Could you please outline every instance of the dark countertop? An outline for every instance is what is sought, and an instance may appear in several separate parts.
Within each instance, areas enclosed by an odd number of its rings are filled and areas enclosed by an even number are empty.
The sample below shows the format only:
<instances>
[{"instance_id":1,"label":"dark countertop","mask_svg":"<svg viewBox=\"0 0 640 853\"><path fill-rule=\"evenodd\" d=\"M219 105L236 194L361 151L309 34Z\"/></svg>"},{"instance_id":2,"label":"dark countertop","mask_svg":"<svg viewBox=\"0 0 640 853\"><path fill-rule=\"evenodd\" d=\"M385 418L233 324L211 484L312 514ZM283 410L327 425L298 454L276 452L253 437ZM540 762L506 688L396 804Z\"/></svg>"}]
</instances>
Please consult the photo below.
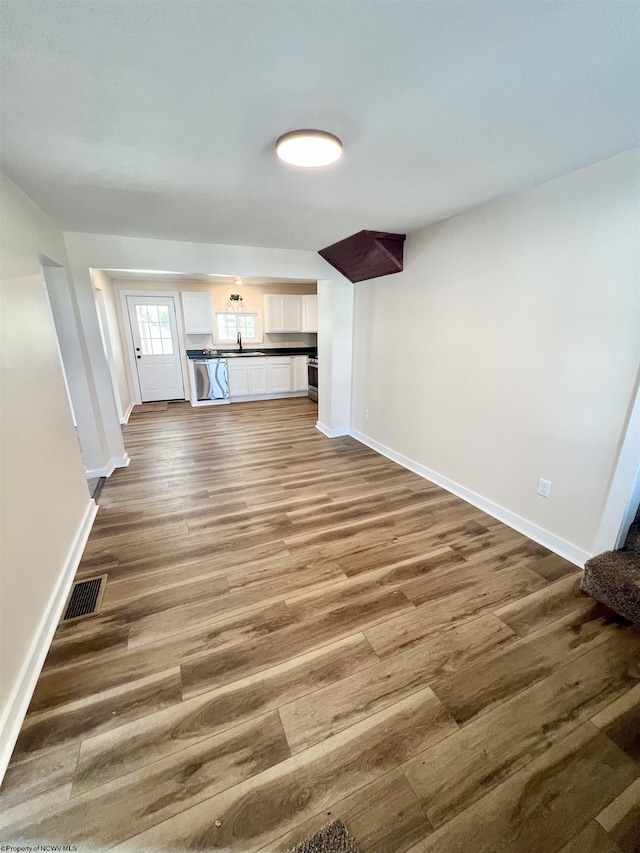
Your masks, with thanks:
<instances>
[{"instance_id":1,"label":"dark countertop","mask_svg":"<svg viewBox=\"0 0 640 853\"><path fill-rule=\"evenodd\" d=\"M317 347L297 347L267 348L243 349L241 354L236 347L230 347L227 349L221 347L213 353L205 355L202 350L187 350L187 355L189 359L206 359L225 358L221 353L233 352L235 356L249 357L276 356L317 355Z\"/></svg>"}]
</instances>

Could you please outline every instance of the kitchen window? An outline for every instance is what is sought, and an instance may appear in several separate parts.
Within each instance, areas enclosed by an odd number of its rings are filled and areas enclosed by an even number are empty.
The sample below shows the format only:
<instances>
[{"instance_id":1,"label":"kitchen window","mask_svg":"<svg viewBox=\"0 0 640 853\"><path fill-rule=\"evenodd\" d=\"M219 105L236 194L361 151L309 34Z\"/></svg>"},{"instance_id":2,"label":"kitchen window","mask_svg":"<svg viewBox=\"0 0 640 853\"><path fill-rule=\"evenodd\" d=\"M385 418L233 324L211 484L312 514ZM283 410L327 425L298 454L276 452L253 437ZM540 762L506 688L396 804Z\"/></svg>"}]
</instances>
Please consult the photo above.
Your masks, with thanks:
<instances>
[{"instance_id":1,"label":"kitchen window","mask_svg":"<svg viewBox=\"0 0 640 853\"><path fill-rule=\"evenodd\" d=\"M262 324L259 312L216 312L216 343L236 343L238 332L241 333L243 343L262 343Z\"/></svg>"}]
</instances>

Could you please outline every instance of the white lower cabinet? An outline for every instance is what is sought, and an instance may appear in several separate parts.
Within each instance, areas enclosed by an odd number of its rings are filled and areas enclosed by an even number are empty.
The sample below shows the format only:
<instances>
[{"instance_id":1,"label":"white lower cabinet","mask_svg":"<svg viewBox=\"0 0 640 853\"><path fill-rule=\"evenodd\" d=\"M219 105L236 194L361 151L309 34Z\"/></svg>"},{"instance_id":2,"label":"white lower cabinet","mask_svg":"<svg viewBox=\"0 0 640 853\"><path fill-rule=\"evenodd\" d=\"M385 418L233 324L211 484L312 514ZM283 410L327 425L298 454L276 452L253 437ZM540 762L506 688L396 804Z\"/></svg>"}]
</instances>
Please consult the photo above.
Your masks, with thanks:
<instances>
[{"instance_id":1,"label":"white lower cabinet","mask_svg":"<svg viewBox=\"0 0 640 853\"><path fill-rule=\"evenodd\" d=\"M228 361L228 376L230 397L239 396L245 396L249 394L248 373L248 368L246 362L250 359L236 359Z\"/></svg>"},{"instance_id":2,"label":"white lower cabinet","mask_svg":"<svg viewBox=\"0 0 640 853\"><path fill-rule=\"evenodd\" d=\"M255 397L297 393L307 391L307 355L302 356L283 356L232 358L228 359L228 370L230 398Z\"/></svg>"},{"instance_id":3,"label":"white lower cabinet","mask_svg":"<svg viewBox=\"0 0 640 853\"><path fill-rule=\"evenodd\" d=\"M307 356L292 356L291 362L292 391L308 391L308 377Z\"/></svg>"},{"instance_id":4,"label":"white lower cabinet","mask_svg":"<svg viewBox=\"0 0 640 853\"><path fill-rule=\"evenodd\" d=\"M292 391L291 372L291 357L274 357L267 359L268 363L267 370L267 385L269 393L283 393Z\"/></svg>"},{"instance_id":5,"label":"white lower cabinet","mask_svg":"<svg viewBox=\"0 0 640 853\"><path fill-rule=\"evenodd\" d=\"M269 359L257 357L228 359L228 370L230 397L266 394L269 392L268 381L268 363Z\"/></svg>"},{"instance_id":6,"label":"white lower cabinet","mask_svg":"<svg viewBox=\"0 0 640 853\"><path fill-rule=\"evenodd\" d=\"M269 392L268 381L268 369L267 365L268 359L256 358L251 359L247 359L248 363L247 369L248 373L248 380L249 394L265 394Z\"/></svg>"}]
</instances>

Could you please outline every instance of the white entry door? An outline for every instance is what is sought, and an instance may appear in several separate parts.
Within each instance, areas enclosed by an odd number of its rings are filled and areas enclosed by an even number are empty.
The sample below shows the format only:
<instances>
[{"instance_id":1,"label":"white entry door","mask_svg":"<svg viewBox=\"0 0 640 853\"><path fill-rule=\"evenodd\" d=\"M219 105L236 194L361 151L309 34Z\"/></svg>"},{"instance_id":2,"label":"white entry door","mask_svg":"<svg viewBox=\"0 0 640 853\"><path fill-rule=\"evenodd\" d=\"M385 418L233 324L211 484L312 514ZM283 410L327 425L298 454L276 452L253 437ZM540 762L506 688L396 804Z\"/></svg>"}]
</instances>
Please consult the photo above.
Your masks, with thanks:
<instances>
[{"instance_id":1,"label":"white entry door","mask_svg":"<svg viewBox=\"0 0 640 853\"><path fill-rule=\"evenodd\" d=\"M127 304L142 402L184 399L184 388L177 332L177 325L174 301L173 297L127 296Z\"/></svg>"}]
</instances>

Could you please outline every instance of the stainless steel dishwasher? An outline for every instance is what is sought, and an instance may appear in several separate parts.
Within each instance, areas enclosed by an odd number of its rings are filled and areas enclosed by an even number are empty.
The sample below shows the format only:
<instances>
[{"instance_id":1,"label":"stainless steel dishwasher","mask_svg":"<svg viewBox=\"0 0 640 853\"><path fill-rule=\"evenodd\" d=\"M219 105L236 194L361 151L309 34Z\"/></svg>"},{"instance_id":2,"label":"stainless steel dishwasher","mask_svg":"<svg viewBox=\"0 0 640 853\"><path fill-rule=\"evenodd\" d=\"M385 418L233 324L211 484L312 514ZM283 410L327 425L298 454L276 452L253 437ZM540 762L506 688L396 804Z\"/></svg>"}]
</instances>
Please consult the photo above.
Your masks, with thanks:
<instances>
[{"instance_id":1,"label":"stainless steel dishwasher","mask_svg":"<svg viewBox=\"0 0 640 853\"><path fill-rule=\"evenodd\" d=\"M229 400L229 390L227 360L223 358L206 359L194 360L194 367L197 401L220 400Z\"/></svg>"}]
</instances>

